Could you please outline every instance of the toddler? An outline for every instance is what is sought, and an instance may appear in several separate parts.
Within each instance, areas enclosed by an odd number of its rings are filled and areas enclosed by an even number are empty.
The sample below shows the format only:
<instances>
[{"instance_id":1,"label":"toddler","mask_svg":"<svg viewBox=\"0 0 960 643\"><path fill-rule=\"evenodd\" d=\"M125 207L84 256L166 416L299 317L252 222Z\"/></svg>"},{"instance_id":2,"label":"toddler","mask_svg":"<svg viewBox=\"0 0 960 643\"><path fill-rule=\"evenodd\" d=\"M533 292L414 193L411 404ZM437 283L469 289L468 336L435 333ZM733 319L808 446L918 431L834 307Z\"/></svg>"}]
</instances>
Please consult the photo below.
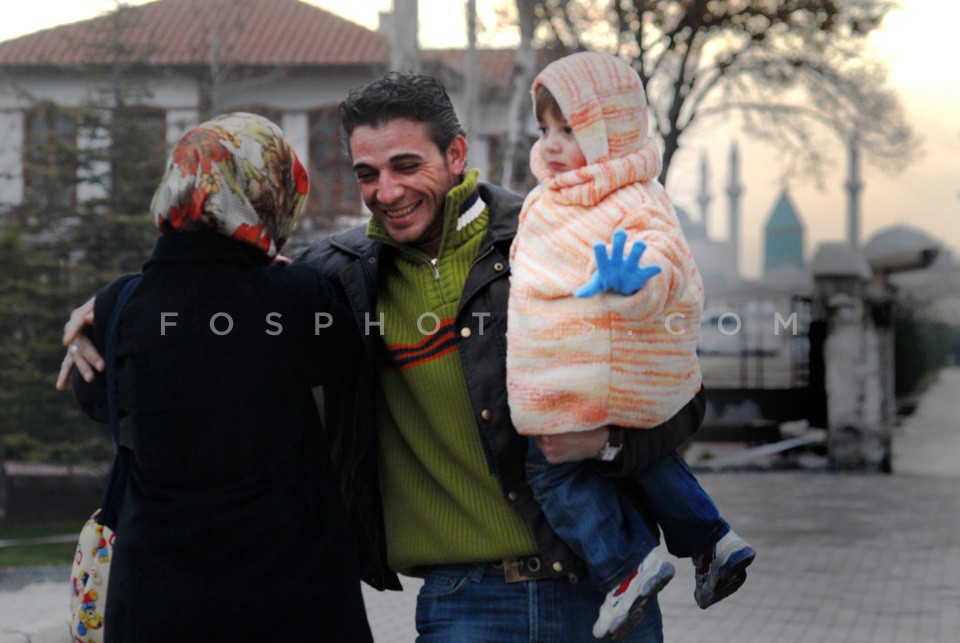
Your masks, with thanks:
<instances>
[{"instance_id":1,"label":"toddler","mask_svg":"<svg viewBox=\"0 0 960 643\"><path fill-rule=\"evenodd\" d=\"M678 412L702 387L696 347L703 301L703 284L670 201L658 180L662 158L649 136L646 97L639 76L618 57L592 52L571 55L549 65L534 80L532 91L541 136L531 149L531 167L540 183L525 200L511 254L511 287L508 311L507 384L512 419L520 434L535 436L610 427L611 438L600 459L614 460L623 428L653 430ZM674 567L653 553L657 540L632 504L609 481L583 463L548 464L533 438L529 440L526 477L551 526L587 564L592 579L608 594L592 631L596 638L616 638L641 620L646 604L673 577ZM691 557L696 567L695 599L704 609L741 587L756 552L731 530L680 455L673 451L630 478L663 531L669 551L679 557ZM609 257L605 245L592 243L613 237ZM628 236L634 241L630 255L623 257Z\"/></svg>"}]
</instances>

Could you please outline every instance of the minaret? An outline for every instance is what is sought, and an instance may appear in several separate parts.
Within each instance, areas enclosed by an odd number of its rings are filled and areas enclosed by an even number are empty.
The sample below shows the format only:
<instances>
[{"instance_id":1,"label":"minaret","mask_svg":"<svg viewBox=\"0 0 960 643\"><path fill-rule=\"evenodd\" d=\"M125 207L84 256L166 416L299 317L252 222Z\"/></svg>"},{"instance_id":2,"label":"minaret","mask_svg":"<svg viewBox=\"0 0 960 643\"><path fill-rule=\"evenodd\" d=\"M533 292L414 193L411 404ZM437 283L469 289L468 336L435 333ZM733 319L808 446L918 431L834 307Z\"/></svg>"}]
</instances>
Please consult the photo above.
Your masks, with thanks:
<instances>
[{"instance_id":1,"label":"minaret","mask_svg":"<svg viewBox=\"0 0 960 643\"><path fill-rule=\"evenodd\" d=\"M860 238L860 194L863 187L863 183L860 178L860 165L859 160L858 137L855 129L850 138L848 156L848 178L845 184L848 194L847 217L847 242L852 247L858 247Z\"/></svg>"},{"instance_id":2,"label":"minaret","mask_svg":"<svg viewBox=\"0 0 960 643\"><path fill-rule=\"evenodd\" d=\"M730 178L727 190L727 194L729 198L729 242L732 248L734 277L740 279L739 264L740 251L739 247L740 231L740 197L742 193L739 177L739 154L737 145L734 141L731 146L730 157Z\"/></svg>"},{"instance_id":3,"label":"minaret","mask_svg":"<svg viewBox=\"0 0 960 643\"><path fill-rule=\"evenodd\" d=\"M700 208L700 219L702 228L706 239L710 239L710 234L708 220L708 211L711 198L709 190L709 180L707 156L705 152L701 151L701 157L700 190L698 196L698 201Z\"/></svg>"}]
</instances>

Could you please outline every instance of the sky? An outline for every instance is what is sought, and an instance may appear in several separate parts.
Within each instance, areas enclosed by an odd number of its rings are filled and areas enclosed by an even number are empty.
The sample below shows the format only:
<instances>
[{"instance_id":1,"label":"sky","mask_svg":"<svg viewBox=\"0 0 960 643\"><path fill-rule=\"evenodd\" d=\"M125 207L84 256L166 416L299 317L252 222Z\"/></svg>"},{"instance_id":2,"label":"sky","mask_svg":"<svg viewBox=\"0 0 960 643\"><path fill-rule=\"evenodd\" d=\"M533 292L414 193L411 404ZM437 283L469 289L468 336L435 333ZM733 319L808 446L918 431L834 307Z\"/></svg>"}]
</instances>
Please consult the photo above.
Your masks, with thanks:
<instances>
[{"instance_id":1,"label":"sky","mask_svg":"<svg viewBox=\"0 0 960 643\"><path fill-rule=\"evenodd\" d=\"M960 66L945 51L956 38L956 25L960 24L960 3L937 0L902 0L903 8L891 12L869 43L890 69L889 82L901 95L908 119L923 142L923 156L897 174L887 174L866 164L862 169L862 241L867 241L879 230L896 225L908 225L921 229L942 243L956 257L960 257ZM758 277L762 269L762 231L784 185L774 150L731 131L699 132L697 139L683 140L667 188L675 202L697 218L700 154L707 153L713 194L709 222L710 235L719 240L727 239L727 210L724 192L729 170L725 161L734 140L740 149L743 196L741 207L741 270L746 277ZM845 240L846 199L842 187L847 178L846 151L840 139L821 188L810 179L789 180L786 187L805 227L807 260L812 256L820 242ZM98 15L114 6L111 0L33 0L7 7L0 25L0 40ZM425 47L463 46L466 39L463 21L464 0L420 0L420 44ZM379 11L390 11L393 0L306 0L360 24L375 29ZM481 21L492 27L494 23L493 7L499 0L476 0Z\"/></svg>"}]
</instances>

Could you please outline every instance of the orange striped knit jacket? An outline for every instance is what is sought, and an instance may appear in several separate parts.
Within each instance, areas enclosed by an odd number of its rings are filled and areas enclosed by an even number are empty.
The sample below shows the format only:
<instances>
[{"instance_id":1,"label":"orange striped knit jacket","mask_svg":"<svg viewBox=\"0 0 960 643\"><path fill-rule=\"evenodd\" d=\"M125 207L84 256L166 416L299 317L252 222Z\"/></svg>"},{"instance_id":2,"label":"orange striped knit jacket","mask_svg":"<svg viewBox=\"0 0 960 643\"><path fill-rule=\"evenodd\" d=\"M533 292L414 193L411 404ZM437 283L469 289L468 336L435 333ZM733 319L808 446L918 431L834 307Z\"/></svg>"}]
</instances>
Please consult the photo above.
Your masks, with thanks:
<instances>
[{"instance_id":1,"label":"orange striped knit jacket","mask_svg":"<svg viewBox=\"0 0 960 643\"><path fill-rule=\"evenodd\" d=\"M609 424L638 428L654 427L673 416L701 387L701 375L696 349L703 298L703 283L667 194L657 179L663 163L655 144L647 135L647 104L640 78L627 64L607 54L581 53L554 62L535 79L533 89L542 84L554 94L588 162L583 168L554 175L540 160L538 142L531 151L531 168L541 182L526 198L511 251L511 287L508 308L507 355L507 387L512 420L521 434L535 435L588 430ZM648 245L640 263L661 265L662 271L633 296L605 293L581 300L571 294L590 279L596 268L593 243L610 240L617 227L628 231L627 251L638 238Z\"/></svg>"}]
</instances>

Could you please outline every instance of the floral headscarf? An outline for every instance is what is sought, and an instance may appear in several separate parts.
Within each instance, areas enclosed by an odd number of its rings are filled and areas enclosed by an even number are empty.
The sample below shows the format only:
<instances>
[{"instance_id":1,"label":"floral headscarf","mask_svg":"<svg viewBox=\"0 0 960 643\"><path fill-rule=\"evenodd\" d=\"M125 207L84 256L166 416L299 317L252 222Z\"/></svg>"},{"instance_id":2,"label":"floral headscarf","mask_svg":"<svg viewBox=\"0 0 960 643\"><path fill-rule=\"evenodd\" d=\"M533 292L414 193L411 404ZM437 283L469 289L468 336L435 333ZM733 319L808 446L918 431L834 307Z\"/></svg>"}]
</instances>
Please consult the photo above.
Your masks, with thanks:
<instances>
[{"instance_id":1,"label":"floral headscarf","mask_svg":"<svg viewBox=\"0 0 960 643\"><path fill-rule=\"evenodd\" d=\"M212 230L258 247L269 258L275 257L287 239L306 198L308 183L306 172L279 127L264 117L249 113L235 112L216 117L186 132L174 148L162 181L152 200L151 211L161 232Z\"/></svg>"}]
</instances>

